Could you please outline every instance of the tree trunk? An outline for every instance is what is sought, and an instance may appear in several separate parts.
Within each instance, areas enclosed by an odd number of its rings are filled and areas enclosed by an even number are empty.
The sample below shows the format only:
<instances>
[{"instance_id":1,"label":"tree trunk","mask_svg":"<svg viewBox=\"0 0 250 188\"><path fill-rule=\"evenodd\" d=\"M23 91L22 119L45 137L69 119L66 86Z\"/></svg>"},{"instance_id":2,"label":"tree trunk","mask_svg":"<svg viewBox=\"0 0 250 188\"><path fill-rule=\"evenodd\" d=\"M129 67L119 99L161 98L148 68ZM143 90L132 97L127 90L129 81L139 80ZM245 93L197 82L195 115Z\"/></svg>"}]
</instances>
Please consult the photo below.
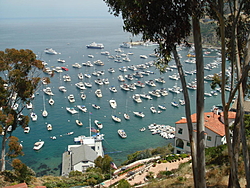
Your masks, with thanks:
<instances>
[{"instance_id":1,"label":"tree trunk","mask_svg":"<svg viewBox=\"0 0 250 188\"><path fill-rule=\"evenodd\" d=\"M7 137L6 139L7 130L4 130L4 134L2 139L2 143L1 150L2 148L1 153L0 169L1 173L3 171L5 171L5 162L6 164L5 160L6 146Z\"/></svg>"},{"instance_id":2,"label":"tree trunk","mask_svg":"<svg viewBox=\"0 0 250 188\"><path fill-rule=\"evenodd\" d=\"M197 124L197 164L199 168L198 169L198 187L201 188L206 188L205 173L205 137L204 116L204 63L203 58L202 45L200 27L199 19L194 15L192 19L193 27L193 32L195 49L196 61L196 67L197 75L196 73L197 83L197 97L196 102Z\"/></svg>"},{"instance_id":3,"label":"tree trunk","mask_svg":"<svg viewBox=\"0 0 250 188\"><path fill-rule=\"evenodd\" d=\"M189 96L188 91L186 86L186 82L183 70L180 61L177 50L176 51L176 46L174 46L173 51L174 58L178 69L178 73L179 73L182 85L184 98L185 102L185 111L186 115L187 123L188 128L190 145L191 149L192 163L192 168L193 172L194 182L195 187L198 187L198 179L197 172L198 174L197 163L197 159L196 154L197 156L196 150L196 146L192 122L191 117L191 113Z\"/></svg>"},{"instance_id":4,"label":"tree trunk","mask_svg":"<svg viewBox=\"0 0 250 188\"><path fill-rule=\"evenodd\" d=\"M226 67L226 60L225 53L226 55L225 44L225 26L223 14L223 2L224 1L220 0L221 8L220 12L218 14L219 21L220 25L221 43L222 64L221 66L222 76L222 82L221 86L222 94L221 94L223 109L224 116L224 120L226 139L227 143L229 160L230 166L230 177L229 182L232 182L232 185L229 183L229 187L235 187L233 188L239 187L239 184L235 169L237 168L233 157L233 152L230 134L229 128L228 113L230 105L229 103L226 103L225 87L226 83L226 77L225 73Z\"/></svg>"}]
</instances>

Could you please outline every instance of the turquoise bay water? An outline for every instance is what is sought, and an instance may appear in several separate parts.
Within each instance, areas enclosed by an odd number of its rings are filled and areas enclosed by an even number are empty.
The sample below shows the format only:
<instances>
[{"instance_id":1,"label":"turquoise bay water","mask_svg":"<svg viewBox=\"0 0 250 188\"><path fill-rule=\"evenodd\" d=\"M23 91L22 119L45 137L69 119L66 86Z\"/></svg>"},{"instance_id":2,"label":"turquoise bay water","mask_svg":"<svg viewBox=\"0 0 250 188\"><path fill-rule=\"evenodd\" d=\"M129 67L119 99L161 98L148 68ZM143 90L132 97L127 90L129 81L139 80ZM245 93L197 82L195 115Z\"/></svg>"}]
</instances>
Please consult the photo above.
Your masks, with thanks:
<instances>
[{"instance_id":1,"label":"turquoise bay water","mask_svg":"<svg viewBox=\"0 0 250 188\"><path fill-rule=\"evenodd\" d=\"M1 20L0 25L1 29L0 34L1 39L0 50L4 50L7 48L26 49L30 49L37 54L39 59L46 61L51 69L57 66L64 66L69 68L69 71L61 73L55 73L49 85L54 93L55 104L51 107L47 101L51 98L46 95L45 100L46 109L49 114L47 118L43 118L41 114L43 109L43 85L37 92L33 101L34 111L38 116L37 122L30 122L30 133L25 134L20 127L12 134L22 141L23 148L25 155L19 158L29 166L36 171L38 175L47 174L59 175L61 162L62 153L67 149L67 145L74 144L73 138L82 135L89 136L89 119L91 117L92 126L95 127L93 122L97 119L103 123L104 127L100 132L106 135L103 144L105 153L110 155L118 166L126 159L127 155L139 150L166 145L173 142L173 140L167 140L157 135L152 135L150 131L139 132L140 127L145 127L152 123L163 124L175 126L175 122L185 115L184 106L177 108L171 107L171 101L183 98L182 94L173 94L171 93L167 96L153 99L148 101L144 99L142 103L138 104L133 101L132 95L137 93L141 94L156 89L173 87L175 85L181 86L179 81L170 80L167 76L177 73L177 69L161 74L153 67L146 69L155 73L136 80L130 81L126 80L126 83L133 83L139 80L143 82L163 76L166 81L165 85L157 83L154 89L148 86L127 92L121 90L119 86L121 83L117 78L120 74L124 75L134 73L129 70L123 74L119 69L120 67L140 64L155 60L154 58L140 59L140 55L148 55L154 52L155 46L136 46L130 49L123 49L125 54L132 51L133 55L129 56L130 62L117 63L110 59L100 53L102 51L109 51L112 55L116 55L115 49L119 48L120 43L131 40L131 35L123 31L122 26L122 21L118 19L53 19ZM94 86L91 88L87 88L84 92L87 96L86 100L81 100L80 95L80 90L76 88L75 83L79 82L77 75L79 72L86 73L90 73L103 69L106 73L99 78L108 78L111 84L107 85L99 86L93 82L98 77L92 76L90 79L84 78L84 81L88 80ZM89 60L92 61L101 59L106 64L103 66L83 67L79 69L72 68L72 64L78 62L80 64ZM89 113L78 112L79 114L71 115L66 111L65 107L73 107L77 105L86 105L88 112L93 112L89 118ZM217 96L207 97L205 101L205 111L210 111L212 105L220 103L220 94ZM185 70L194 70L196 65L184 63L189 49L184 49L179 52L182 56L183 65ZM152 114L149 108L154 105L156 108L159 103L164 105L168 108L160 114ZM104 50L92 49L87 49L86 46L94 41L105 45ZM33 145L39 138L45 141L43 148L37 152L33 150ZM117 134L117 130L123 128L129 136L125 139L121 139ZM192 105L192 113L195 113L195 92L190 90L190 96ZM43 53L45 48L52 48L61 54L54 55L50 55ZM108 102L111 99L116 99L118 106L116 110L112 110ZM147 115L143 118L134 117L133 111L142 111ZM110 117L114 114L122 119L122 123L115 123ZM62 80L62 76L68 73L71 77L72 81L67 83ZM101 89L103 94L103 98L97 98L94 93L97 88ZM69 103L67 96L70 94L74 94L76 101L75 103ZM63 93L58 90L59 85L64 85L67 89L67 93ZM117 87L118 93L112 93L108 89L112 85ZM76 126L75 119L80 119L84 124L82 127ZM209 72L205 70L205 74L210 74L221 71L218 67ZM188 83L195 79L195 75L188 75L186 79ZM131 118L128 122L122 117L125 112L129 114ZM91 107L93 103L97 104L102 107L99 111ZM53 130L49 132L46 128L47 123L52 124ZM65 59L66 63L62 64L57 62L58 58ZM115 73L110 73L106 70L111 67L115 68ZM211 62L216 58L205 58L206 64ZM208 82L205 87L207 93L211 91L210 87ZM89 53L95 56L92 59L88 58ZM57 136L57 140L52 140L50 136ZM66 133L73 131L74 135L66 135ZM24 113L29 114L31 110L25 110ZM47 76L43 72L41 76ZM211 52L211 56L216 54ZM175 62L170 62L171 66ZM132 40L139 39L134 37Z\"/></svg>"}]
</instances>

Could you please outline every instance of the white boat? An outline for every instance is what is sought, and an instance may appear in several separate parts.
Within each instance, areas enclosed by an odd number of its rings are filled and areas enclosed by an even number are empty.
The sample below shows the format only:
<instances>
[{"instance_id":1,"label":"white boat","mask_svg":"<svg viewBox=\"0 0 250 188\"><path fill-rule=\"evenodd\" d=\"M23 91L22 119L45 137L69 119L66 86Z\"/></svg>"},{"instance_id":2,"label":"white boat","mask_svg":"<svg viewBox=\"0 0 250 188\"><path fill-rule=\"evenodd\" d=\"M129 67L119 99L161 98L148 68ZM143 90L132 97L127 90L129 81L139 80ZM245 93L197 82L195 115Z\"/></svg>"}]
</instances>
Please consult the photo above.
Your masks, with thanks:
<instances>
[{"instance_id":1,"label":"white boat","mask_svg":"<svg viewBox=\"0 0 250 188\"><path fill-rule=\"evenodd\" d=\"M85 87L91 88L92 86L92 84L88 82L84 82Z\"/></svg>"},{"instance_id":2,"label":"white boat","mask_svg":"<svg viewBox=\"0 0 250 188\"><path fill-rule=\"evenodd\" d=\"M43 147L44 143L44 141L40 140L36 142L35 143L33 149L37 151L38 150L39 150Z\"/></svg>"},{"instance_id":3,"label":"white boat","mask_svg":"<svg viewBox=\"0 0 250 188\"><path fill-rule=\"evenodd\" d=\"M152 97L148 94L140 94L140 97L146 99L152 100Z\"/></svg>"},{"instance_id":4,"label":"white boat","mask_svg":"<svg viewBox=\"0 0 250 188\"><path fill-rule=\"evenodd\" d=\"M135 86L143 88L145 87L145 84L143 82L139 81L138 80L135 84Z\"/></svg>"},{"instance_id":5,"label":"white boat","mask_svg":"<svg viewBox=\"0 0 250 188\"><path fill-rule=\"evenodd\" d=\"M155 97L161 97L161 95L158 91L154 90L153 91L149 91L149 94Z\"/></svg>"},{"instance_id":6,"label":"white boat","mask_svg":"<svg viewBox=\"0 0 250 188\"><path fill-rule=\"evenodd\" d=\"M177 102L173 101L172 103L171 101L171 105L175 107L179 107L179 104Z\"/></svg>"},{"instance_id":7,"label":"white boat","mask_svg":"<svg viewBox=\"0 0 250 188\"><path fill-rule=\"evenodd\" d=\"M142 101L140 97L140 94L134 94L132 97L135 102L139 103L143 102Z\"/></svg>"},{"instance_id":8,"label":"white boat","mask_svg":"<svg viewBox=\"0 0 250 188\"><path fill-rule=\"evenodd\" d=\"M77 114L79 112L72 107L66 107L66 109L69 113L73 114Z\"/></svg>"},{"instance_id":9,"label":"white boat","mask_svg":"<svg viewBox=\"0 0 250 188\"><path fill-rule=\"evenodd\" d=\"M152 113L156 113L157 111L155 107L151 106L150 109Z\"/></svg>"},{"instance_id":10,"label":"white boat","mask_svg":"<svg viewBox=\"0 0 250 188\"><path fill-rule=\"evenodd\" d=\"M102 96L102 94L101 89L97 89L95 92L95 95L99 98L103 97Z\"/></svg>"},{"instance_id":11,"label":"white boat","mask_svg":"<svg viewBox=\"0 0 250 188\"><path fill-rule=\"evenodd\" d=\"M47 130L50 131L52 130L52 125L51 124L47 124Z\"/></svg>"},{"instance_id":12,"label":"white boat","mask_svg":"<svg viewBox=\"0 0 250 188\"><path fill-rule=\"evenodd\" d=\"M26 104L26 108L28 109L32 109L33 108L33 104L30 102Z\"/></svg>"},{"instance_id":13,"label":"white boat","mask_svg":"<svg viewBox=\"0 0 250 188\"><path fill-rule=\"evenodd\" d=\"M58 90L59 88L59 91L64 92L66 92L67 91L65 86L59 86Z\"/></svg>"},{"instance_id":14,"label":"white boat","mask_svg":"<svg viewBox=\"0 0 250 188\"><path fill-rule=\"evenodd\" d=\"M145 55L140 55L140 58L145 59L149 58Z\"/></svg>"},{"instance_id":15,"label":"white boat","mask_svg":"<svg viewBox=\"0 0 250 188\"><path fill-rule=\"evenodd\" d=\"M99 85L103 85L103 81L99 78L95 80L95 83Z\"/></svg>"},{"instance_id":16,"label":"white boat","mask_svg":"<svg viewBox=\"0 0 250 188\"><path fill-rule=\"evenodd\" d=\"M72 66L72 67L77 68L81 68L82 66L78 63L74 63Z\"/></svg>"},{"instance_id":17,"label":"white boat","mask_svg":"<svg viewBox=\"0 0 250 188\"><path fill-rule=\"evenodd\" d=\"M154 80L159 83L165 83L167 82L163 79L165 78L160 77Z\"/></svg>"},{"instance_id":18,"label":"white boat","mask_svg":"<svg viewBox=\"0 0 250 188\"><path fill-rule=\"evenodd\" d=\"M124 76L125 78L131 81L134 79L133 75L132 74L128 74Z\"/></svg>"},{"instance_id":19,"label":"white boat","mask_svg":"<svg viewBox=\"0 0 250 188\"><path fill-rule=\"evenodd\" d=\"M167 96L168 94L168 90L167 92L166 88L162 88L158 90L157 91L163 96Z\"/></svg>"},{"instance_id":20,"label":"white boat","mask_svg":"<svg viewBox=\"0 0 250 188\"><path fill-rule=\"evenodd\" d=\"M37 114L35 112L31 112L31 115L30 113L32 121L37 121Z\"/></svg>"},{"instance_id":21,"label":"white boat","mask_svg":"<svg viewBox=\"0 0 250 188\"><path fill-rule=\"evenodd\" d=\"M185 105L185 100L181 99L179 99L180 106L181 104L182 106Z\"/></svg>"},{"instance_id":22,"label":"white boat","mask_svg":"<svg viewBox=\"0 0 250 188\"><path fill-rule=\"evenodd\" d=\"M99 73L95 71L95 72L92 73L92 75L97 77L101 75Z\"/></svg>"},{"instance_id":23,"label":"white boat","mask_svg":"<svg viewBox=\"0 0 250 188\"><path fill-rule=\"evenodd\" d=\"M94 58L94 55L90 54L87 56L90 58Z\"/></svg>"},{"instance_id":24,"label":"white boat","mask_svg":"<svg viewBox=\"0 0 250 188\"><path fill-rule=\"evenodd\" d=\"M44 109L42 113L43 118L44 117L47 117L48 116L48 112Z\"/></svg>"},{"instance_id":25,"label":"white boat","mask_svg":"<svg viewBox=\"0 0 250 188\"><path fill-rule=\"evenodd\" d=\"M75 99L73 94L70 94L68 97L69 102L73 103L74 101L75 103Z\"/></svg>"},{"instance_id":26,"label":"white boat","mask_svg":"<svg viewBox=\"0 0 250 188\"><path fill-rule=\"evenodd\" d=\"M109 84L109 80L110 79L106 78L102 80L105 85L108 85Z\"/></svg>"},{"instance_id":27,"label":"white boat","mask_svg":"<svg viewBox=\"0 0 250 188\"><path fill-rule=\"evenodd\" d=\"M49 102L50 105L53 105L54 103L54 101L51 97L48 102Z\"/></svg>"},{"instance_id":28,"label":"white boat","mask_svg":"<svg viewBox=\"0 0 250 188\"><path fill-rule=\"evenodd\" d=\"M74 85L81 90L85 90L87 88L85 87L83 82L79 82Z\"/></svg>"},{"instance_id":29,"label":"white boat","mask_svg":"<svg viewBox=\"0 0 250 188\"><path fill-rule=\"evenodd\" d=\"M103 127L103 125L100 121L96 120L94 122L96 126L100 129L104 128Z\"/></svg>"},{"instance_id":30,"label":"white boat","mask_svg":"<svg viewBox=\"0 0 250 188\"><path fill-rule=\"evenodd\" d=\"M85 100L86 98L86 94L82 93L80 97L81 97L82 100Z\"/></svg>"},{"instance_id":31,"label":"white boat","mask_svg":"<svg viewBox=\"0 0 250 188\"><path fill-rule=\"evenodd\" d=\"M60 58L56 60L60 63L64 63L67 62L63 59L60 59Z\"/></svg>"},{"instance_id":32,"label":"white boat","mask_svg":"<svg viewBox=\"0 0 250 188\"><path fill-rule=\"evenodd\" d=\"M145 81L146 84L152 87L155 87L156 85L153 80L148 80L150 81Z\"/></svg>"},{"instance_id":33,"label":"white boat","mask_svg":"<svg viewBox=\"0 0 250 188\"><path fill-rule=\"evenodd\" d=\"M78 73L78 78L81 80L84 78L83 73Z\"/></svg>"},{"instance_id":34,"label":"white boat","mask_svg":"<svg viewBox=\"0 0 250 188\"><path fill-rule=\"evenodd\" d=\"M29 133L30 131L30 127L25 127L24 129L24 133Z\"/></svg>"},{"instance_id":35,"label":"white boat","mask_svg":"<svg viewBox=\"0 0 250 188\"><path fill-rule=\"evenodd\" d=\"M147 128L143 127L139 129L141 131L139 132L144 132L146 129Z\"/></svg>"},{"instance_id":36,"label":"white boat","mask_svg":"<svg viewBox=\"0 0 250 188\"><path fill-rule=\"evenodd\" d=\"M168 88L168 91L174 93L178 94L183 90L181 88L175 85L176 86L171 87L173 88Z\"/></svg>"},{"instance_id":37,"label":"white boat","mask_svg":"<svg viewBox=\"0 0 250 188\"><path fill-rule=\"evenodd\" d=\"M86 46L88 48L101 49L105 48L103 47L105 46L101 43L92 42L92 43Z\"/></svg>"},{"instance_id":38,"label":"white boat","mask_svg":"<svg viewBox=\"0 0 250 188\"><path fill-rule=\"evenodd\" d=\"M118 78L119 81L124 82L125 80L123 76L121 75L119 75Z\"/></svg>"},{"instance_id":39,"label":"white boat","mask_svg":"<svg viewBox=\"0 0 250 188\"><path fill-rule=\"evenodd\" d=\"M124 43L120 44L120 47L123 48L131 48L132 47L130 43L128 42L122 42Z\"/></svg>"},{"instance_id":40,"label":"white boat","mask_svg":"<svg viewBox=\"0 0 250 188\"><path fill-rule=\"evenodd\" d=\"M111 86L109 89L110 91L116 93L117 91L118 90L114 87L116 86Z\"/></svg>"},{"instance_id":41,"label":"white boat","mask_svg":"<svg viewBox=\"0 0 250 188\"><path fill-rule=\"evenodd\" d=\"M124 83L125 84L120 85L121 89L125 90L126 91L130 91L130 89L129 85Z\"/></svg>"},{"instance_id":42,"label":"white boat","mask_svg":"<svg viewBox=\"0 0 250 188\"><path fill-rule=\"evenodd\" d=\"M119 136L122 138L127 138L127 134L126 133L123 129L119 129L118 132Z\"/></svg>"},{"instance_id":43,"label":"white boat","mask_svg":"<svg viewBox=\"0 0 250 188\"><path fill-rule=\"evenodd\" d=\"M82 126L84 124L79 120L77 118L76 123L78 126Z\"/></svg>"},{"instance_id":44,"label":"white boat","mask_svg":"<svg viewBox=\"0 0 250 188\"><path fill-rule=\"evenodd\" d=\"M142 112L138 112L134 111L133 113L137 116L139 117L143 117L141 118L145 117L145 114Z\"/></svg>"},{"instance_id":45,"label":"white boat","mask_svg":"<svg viewBox=\"0 0 250 188\"><path fill-rule=\"evenodd\" d=\"M86 113L87 111L87 109L85 105L77 105L77 108Z\"/></svg>"},{"instance_id":46,"label":"white boat","mask_svg":"<svg viewBox=\"0 0 250 188\"><path fill-rule=\"evenodd\" d=\"M51 89L50 87L45 87L47 88L43 89L44 93L51 96L54 95L54 94Z\"/></svg>"},{"instance_id":47,"label":"white boat","mask_svg":"<svg viewBox=\"0 0 250 188\"><path fill-rule=\"evenodd\" d=\"M111 108L115 109L117 106L117 104L115 100L114 99L110 99L112 100L109 100L109 105L110 103Z\"/></svg>"},{"instance_id":48,"label":"white boat","mask_svg":"<svg viewBox=\"0 0 250 188\"><path fill-rule=\"evenodd\" d=\"M70 76L67 74L63 76L64 81L66 82L70 82L71 80L71 76Z\"/></svg>"},{"instance_id":49,"label":"white boat","mask_svg":"<svg viewBox=\"0 0 250 188\"><path fill-rule=\"evenodd\" d=\"M96 109L100 109L100 106L96 105L97 104L92 104L92 107Z\"/></svg>"},{"instance_id":50,"label":"white boat","mask_svg":"<svg viewBox=\"0 0 250 188\"><path fill-rule=\"evenodd\" d=\"M130 116L126 113L124 113L124 118L127 120L131 119L130 118Z\"/></svg>"},{"instance_id":51,"label":"white boat","mask_svg":"<svg viewBox=\"0 0 250 188\"><path fill-rule=\"evenodd\" d=\"M54 55L59 54L53 49L51 48L47 48L43 51L47 54Z\"/></svg>"},{"instance_id":52,"label":"white boat","mask_svg":"<svg viewBox=\"0 0 250 188\"><path fill-rule=\"evenodd\" d=\"M104 62L101 61L101 60L97 60L92 63L98 66L104 66Z\"/></svg>"},{"instance_id":53,"label":"white boat","mask_svg":"<svg viewBox=\"0 0 250 188\"><path fill-rule=\"evenodd\" d=\"M176 74L172 74L174 75L169 75L169 78L173 80L179 80L179 76Z\"/></svg>"},{"instance_id":54,"label":"white boat","mask_svg":"<svg viewBox=\"0 0 250 188\"><path fill-rule=\"evenodd\" d=\"M117 122L121 122L121 119L115 115L113 115L111 116L114 121Z\"/></svg>"},{"instance_id":55,"label":"white boat","mask_svg":"<svg viewBox=\"0 0 250 188\"><path fill-rule=\"evenodd\" d=\"M163 110L166 110L166 107L163 105L158 105L159 108Z\"/></svg>"},{"instance_id":56,"label":"white boat","mask_svg":"<svg viewBox=\"0 0 250 188\"><path fill-rule=\"evenodd\" d=\"M83 75L87 78L91 78L91 75L86 73Z\"/></svg>"},{"instance_id":57,"label":"white boat","mask_svg":"<svg viewBox=\"0 0 250 188\"><path fill-rule=\"evenodd\" d=\"M115 69L114 68L110 68L109 67L108 72L113 73L115 72Z\"/></svg>"}]
</instances>

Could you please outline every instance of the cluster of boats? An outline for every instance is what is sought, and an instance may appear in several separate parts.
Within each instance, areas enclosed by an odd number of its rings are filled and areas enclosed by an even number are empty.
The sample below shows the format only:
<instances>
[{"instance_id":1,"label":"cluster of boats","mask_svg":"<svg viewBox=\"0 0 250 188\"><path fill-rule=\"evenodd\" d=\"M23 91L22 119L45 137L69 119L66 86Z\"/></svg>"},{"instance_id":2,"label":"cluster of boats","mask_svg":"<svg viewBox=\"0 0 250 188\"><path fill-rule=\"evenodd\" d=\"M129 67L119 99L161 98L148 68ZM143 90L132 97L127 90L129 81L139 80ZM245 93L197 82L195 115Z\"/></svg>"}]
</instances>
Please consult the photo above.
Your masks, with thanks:
<instances>
[{"instance_id":1,"label":"cluster of boats","mask_svg":"<svg viewBox=\"0 0 250 188\"><path fill-rule=\"evenodd\" d=\"M175 136L175 127L173 127L169 125L162 125L154 123L152 125L151 123L148 127L148 128L151 132L153 135L158 134L164 138L169 139L173 139Z\"/></svg>"}]
</instances>

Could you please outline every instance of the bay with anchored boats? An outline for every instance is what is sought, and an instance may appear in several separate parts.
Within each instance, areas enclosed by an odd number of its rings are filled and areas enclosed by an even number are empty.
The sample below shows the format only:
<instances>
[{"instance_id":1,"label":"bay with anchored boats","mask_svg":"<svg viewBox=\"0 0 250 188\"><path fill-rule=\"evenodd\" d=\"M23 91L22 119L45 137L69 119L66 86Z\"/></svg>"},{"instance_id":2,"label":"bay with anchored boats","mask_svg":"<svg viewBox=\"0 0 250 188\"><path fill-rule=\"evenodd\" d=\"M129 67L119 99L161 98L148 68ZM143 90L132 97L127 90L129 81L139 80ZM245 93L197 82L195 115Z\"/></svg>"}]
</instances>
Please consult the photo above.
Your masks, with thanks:
<instances>
[{"instance_id":1,"label":"bay with anchored boats","mask_svg":"<svg viewBox=\"0 0 250 188\"><path fill-rule=\"evenodd\" d=\"M170 92L164 96L159 93L161 89L181 87L180 79L171 79L173 75L177 75L177 70L174 66L161 75L152 62L158 58L152 55L157 46L153 43L146 43L128 48L122 48L120 44L132 40L136 41L141 37L133 37L122 30L122 20L113 18L109 19L95 19L73 18L71 19L40 19L39 22L32 19L14 20L4 20L0 23L1 29L0 33L1 37L0 49L4 52L5 48L30 49L37 54L37 58L47 63L46 67L51 70L61 70L57 67L64 67L61 71L55 71L50 84L46 85L42 84L40 88L36 91L32 109L25 109L24 114L37 113L37 121L30 121L29 125L30 129L29 133L24 133L23 129L19 128L12 133L18 137L23 146L24 156L19 158L34 170L39 175L49 174L60 175L62 155L69 145L74 143L74 137L82 135L89 136L89 120L91 115L92 127L94 126L94 119L99 121L104 125L100 132L105 135L103 143L104 152L112 157L114 162L118 165L125 161L127 155L137 151L166 145L173 143L173 139L166 139L158 135L154 135L146 128L152 123L175 126L175 122L185 115L184 105L179 105L178 109L170 104L184 98L181 92ZM188 73L186 79L190 84L195 81L195 64L184 62L188 59L189 49L180 46L179 51L184 70ZM220 71L220 64L216 58L218 51L212 49L208 49L212 57L205 58L205 64L209 66L204 70L206 76ZM207 96L205 100L205 111L210 111L212 106L220 103L220 93L217 95ZM195 90L189 90L192 107L192 113L195 113ZM44 141L43 147L38 151L33 151L33 145L39 139ZM86 46L94 42L104 44L104 49L87 48ZM81 82L90 82L93 86L82 89L77 88L75 84ZM48 104L51 97L43 92L48 86L53 93L53 105ZM108 79L109 84L98 85L94 82L98 79ZM138 103L133 100L134 94L140 94L145 97L141 98L142 102ZM120 129L124 130L127 136L124 140L116 133ZM43 51L49 47L55 50L57 54L48 54ZM120 88L126 84L131 87L139 81L139 85L127 90ZM90 66L86 66L87 61L93 62L98 60L104 62ZM206 81L205 92L210 92L210 81ZM117 108L111 108L109 101L116 100ZM96 97L95 92L98 88L102 91L102 97ZM78 73L92 75L79 80ZM75 102L69 102L68 98L70 94L74 95ZM143 118L137 116L132 112L143 112ZM111 116L116 116L122 120L116 123ZM70 81L63 81L65 74L71 77ZM79 109L77 105L83 106L88 110L85 112ZM53 130L47 131L47 124L53 125ZM47 117L41 116L45 108L48 113ZM122 75L125 81L118 81L118 75ZM218 62L216 67L210 67L212 62ZM115 87L118 92L111 92L110 87ZM129 119L124 119L124 113L129 114ZM82 122L82 126L76 125L76 120ZM59 90L59 86L65 86L63 92ZM157 113L153 113L150 108L155 107ZM91 104L99 105L99 109L94 108ZM101 71L99 76L94 75L97 71ZM41 76L50 76L42 72ZM164 79L165 83L156 80ZM127 59L122 60L125 53ZM173 59L169 64L174 65ZM146 98L148 94L152 98ZM109 51L110 57L106 55ZM77 112L72 111L73 107ZM141 132L142 127L146 127ZM85 94L84 98L80 97Z\"/></svg>"}]
</instances>

